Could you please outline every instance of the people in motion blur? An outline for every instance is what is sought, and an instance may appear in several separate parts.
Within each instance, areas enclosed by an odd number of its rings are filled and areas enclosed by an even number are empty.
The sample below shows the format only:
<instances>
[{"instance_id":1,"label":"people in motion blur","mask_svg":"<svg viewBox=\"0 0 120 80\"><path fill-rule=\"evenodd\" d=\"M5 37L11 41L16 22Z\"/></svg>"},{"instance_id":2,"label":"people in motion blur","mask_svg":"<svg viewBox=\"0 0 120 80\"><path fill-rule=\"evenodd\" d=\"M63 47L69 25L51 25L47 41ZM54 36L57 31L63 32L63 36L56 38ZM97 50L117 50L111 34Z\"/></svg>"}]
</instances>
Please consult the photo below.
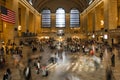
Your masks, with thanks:
<instances>
[{"instance_id":1,"label":"people in motion blur","mask_svg":"<svg viewBox=\"0 0 120 80\"><path fill-rule=\"evenodd\" d=\"M12 76L11 78L11 71L8 67L4 75L3 76L3 80L11 80Z\"/></svg>"},{"instance_id":2,"label":"people in motion blur","mask_svg":"<svg viewBox=\"0 0 120 80\"><path fill-rule=\"evenodd\" d=\"M115 65L115 54L113 52L111 59L111 66L114 67Z\"/></svg>"},{"instance_id":3,"label":"people in motion blur","mask_svg":"<svg viewBox=\"0 0 120 80\"><path fill-rule=\"evenodd\" d=\"M42 75L43 77L47 77L48 76L48 72L46 66L43 65L42 68Z\"/></svg>"},{"instance_id":4,"label":"people in motion blur","mask_svg":"<svg viewBox=\"0 0 120 80\"><path fill-rule=\"evenodd\" d=\"M23 73L24 75L25 80L31 80L31 69L29 65L27 66L26 66Z\"/></svg>"}]
</instances>

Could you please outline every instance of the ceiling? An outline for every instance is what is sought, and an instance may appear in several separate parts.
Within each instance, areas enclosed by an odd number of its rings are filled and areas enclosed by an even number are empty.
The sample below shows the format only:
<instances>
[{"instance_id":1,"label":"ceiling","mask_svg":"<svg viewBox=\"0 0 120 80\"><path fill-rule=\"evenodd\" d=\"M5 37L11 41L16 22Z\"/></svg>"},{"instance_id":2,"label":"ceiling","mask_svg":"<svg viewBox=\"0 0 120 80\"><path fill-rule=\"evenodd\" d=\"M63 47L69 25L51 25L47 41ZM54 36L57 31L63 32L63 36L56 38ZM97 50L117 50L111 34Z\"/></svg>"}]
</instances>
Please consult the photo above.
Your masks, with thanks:
<instances>
[{"instance_id":1,"label":"ceiling","mask_svg":"<svg viewBox=\"0 0 120 80\"><path fill-rule=\"evenodd\" d=\"M34 8L38 11L40 12L44 9L49 9L53 12L55 12L57 8L61 8L60 7L65 9L66 12L69 12L71 10L69 9L76 8L81 12L85 10L89 5L89 1L91 0L31 0Z\"/></svg>"}]
</instances>

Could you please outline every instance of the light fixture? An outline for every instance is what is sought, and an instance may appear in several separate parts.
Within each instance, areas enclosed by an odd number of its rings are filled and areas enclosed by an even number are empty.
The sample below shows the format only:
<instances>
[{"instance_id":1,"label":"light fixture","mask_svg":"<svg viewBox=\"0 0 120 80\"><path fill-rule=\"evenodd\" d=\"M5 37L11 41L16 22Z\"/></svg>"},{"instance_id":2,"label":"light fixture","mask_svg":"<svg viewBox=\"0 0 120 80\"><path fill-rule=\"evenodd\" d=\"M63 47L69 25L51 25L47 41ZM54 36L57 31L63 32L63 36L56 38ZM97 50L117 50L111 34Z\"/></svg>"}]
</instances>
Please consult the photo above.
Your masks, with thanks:
<instances>
[{"instance_id":1,"label":"light fixture","mask_svg":"<svg viewBox=\"0 0 120 80\"><path fill-rule=\"evenodd\" d=\"M95 38L95 34L94 35L93 33L92 38Z\"/></svg>"},{"instance_id":2,"label":"light fixture","mask_svg":"<svg viewBox=\"0 0 120 80\"><path fill-rule=\"evenodd\" d=\"M19 32L21 29L21 25L19 25L18 28Z\"/></svg>"},{"instance_id":3,"label":"light fixture","mask_svg":"<svg viewBox=\"0 0 120 80\"><path fill-rule=\"evenodd\" d=\"M103 37L106 41L108 38L108 36L107 31L108 33L107 29L105 29L105 33Z\"/></svg>"},{"instance_id":4,"label":"light fixture","mask_svg":"<svg viewBox=\"0 0 120 80\"><path fill-rule=\"evenodd\" d=\"M61 39L62 39L62 36L58 37Z\"/></svg>"},{"instance_id":5,"label":"light fixture","mask_svg":"<svg viewBox=\"0 0 120 80\"><path fill-rule=\"evenodd\" d=\"M103 26L104 25L104 21L102 20L101 19L100 24Z\"/></svg>"},{"instance_id":6,"label":"light fixture","mask_svg":"<svg viewBox=\"0 0 120 80\"><path fill-rule=\"evenodd\" d=\"M6 24L4 24L5 29L6 28Z\"/></svg>"},{"instance_id":7,"label":"light fixture","mask_svg":"<svg viewBox=\"0 0 120 80\"><path fill-rule=\"evenodd\" d=\"M93 30L92 38L95 38L95 34Z\"/></svg>"},{"instance_id":8,"label":"light fixture","mask_svg":"<svg viewBox=\"0 0 120 80\"><path fill-rule=\"evenodd\" d=\"M104 39L108 40L106 39L108 39L108 35L106 34L104 34Z\"/></svg>"}]
</instances>

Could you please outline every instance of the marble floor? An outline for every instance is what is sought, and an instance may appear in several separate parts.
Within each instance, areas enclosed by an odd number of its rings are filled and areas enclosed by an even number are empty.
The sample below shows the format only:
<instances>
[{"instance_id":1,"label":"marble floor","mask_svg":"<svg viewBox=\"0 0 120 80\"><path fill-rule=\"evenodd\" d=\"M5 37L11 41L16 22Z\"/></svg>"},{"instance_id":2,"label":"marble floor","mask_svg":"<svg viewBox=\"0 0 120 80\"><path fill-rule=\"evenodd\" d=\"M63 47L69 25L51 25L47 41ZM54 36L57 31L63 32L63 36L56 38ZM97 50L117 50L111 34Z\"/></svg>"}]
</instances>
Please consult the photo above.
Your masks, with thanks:
<instances>
[{"instance_id":1,"label":"marble floor","mask_svg":"<svg viewBox=\"0 0 120 80\"><path fill-rule=\"evenodd\" d=\"M28 58L35 58L41 56L42 56L41 63L41 64L45 64L49 74L47 77L43 77L41 72L38 74L36 74L35 67L32 66L31 70L32 76L32 80L106 80L106 72L105 65L106 63L104 59L101 63L99 57L95 56L82 55L84 54L81 52L74 53L68 52L63 52L62 55L62 59L58 57L58 59L57 63L53 64L48 62L49 58L53 55L52 54L56 52L56 50L53 50L49 49L47 45L45 46L44 47L44 52L36 51L34 54L29 46L24 46L23 51L23 57L20 62L19 65L20 66L15 66L14 63L13 59L11 55L6 55L5 57L7 61L5 67L2 69L0 69L0 80L2 80L3 75L6 69L6 68L10 68L12 72L12 80L24 80L23 74L23 70L24 68L27 64Z\"/></svg>"}]
</instances>

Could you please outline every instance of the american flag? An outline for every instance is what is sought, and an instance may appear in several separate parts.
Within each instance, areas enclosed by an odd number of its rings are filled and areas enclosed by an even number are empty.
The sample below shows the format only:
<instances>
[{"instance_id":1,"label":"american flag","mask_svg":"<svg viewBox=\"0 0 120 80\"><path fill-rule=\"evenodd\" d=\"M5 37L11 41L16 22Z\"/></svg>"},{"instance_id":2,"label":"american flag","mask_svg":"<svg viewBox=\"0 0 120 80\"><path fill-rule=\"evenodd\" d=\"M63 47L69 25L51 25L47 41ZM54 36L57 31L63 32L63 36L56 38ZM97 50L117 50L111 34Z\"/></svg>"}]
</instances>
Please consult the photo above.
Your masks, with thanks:
<instances>
[{"instance_id":1,"label":"american flag","mask_svg":"<svg viewBox=\"0 0 120 80\"><path fill-rule=\"evenodd\" d=\"M15 24L15 12L6 8L3 6L1 6L1 20L2 20L9 23Z\"/></svg>"}]
</instances>

